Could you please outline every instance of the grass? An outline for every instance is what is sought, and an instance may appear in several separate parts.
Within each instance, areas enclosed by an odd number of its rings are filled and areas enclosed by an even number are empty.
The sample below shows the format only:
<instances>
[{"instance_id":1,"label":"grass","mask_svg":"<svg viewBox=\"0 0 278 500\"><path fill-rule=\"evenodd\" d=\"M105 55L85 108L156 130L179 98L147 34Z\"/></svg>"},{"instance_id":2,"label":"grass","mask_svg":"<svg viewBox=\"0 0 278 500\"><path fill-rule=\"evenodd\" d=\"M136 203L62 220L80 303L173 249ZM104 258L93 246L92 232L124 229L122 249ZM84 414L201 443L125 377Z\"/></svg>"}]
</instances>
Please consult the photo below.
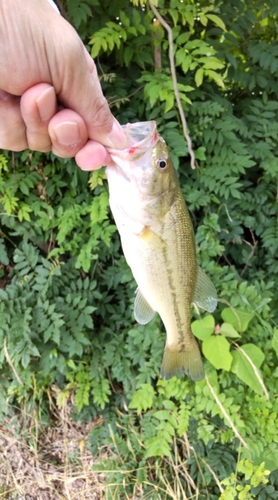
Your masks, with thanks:
<instances>
[{"instance_id":1,"label":"grass","mask_svg":"<svg viewBox=\"0 0 278 500\"><path fill-rule=\"evenodd\" d=\"M134 472L134 478L131 470L127 470L123 458L112 453L107 446L98 458L106 461L108 467L104 472L100 466L98 473L98 461L90 452L87 447L91 430L102 422L100 418L86 424L73 421L70 416L72 407L69 399L62 409L52 405L52 421L50 425L44 426L37 416L28 415L24 410L12 409L13 416L0 424L0 499L12 500L162 500L169 498L176 500L198 500L199 496L198 488L188 473L186 461L181 461L177 448L173 458L164 458L150 463L148 477L139 485L136 476L137 468ZM110 474L117 471L109 470L115 460L122 464L122 470L117 472L122 472L122 479L118 484L109 482ZM183 454L188 456L193 452L188 441L184 438L183 443L185 449ZM185 493L183 483L184 479L187 483L189 496Z\"/></svg>"}]
</instances>

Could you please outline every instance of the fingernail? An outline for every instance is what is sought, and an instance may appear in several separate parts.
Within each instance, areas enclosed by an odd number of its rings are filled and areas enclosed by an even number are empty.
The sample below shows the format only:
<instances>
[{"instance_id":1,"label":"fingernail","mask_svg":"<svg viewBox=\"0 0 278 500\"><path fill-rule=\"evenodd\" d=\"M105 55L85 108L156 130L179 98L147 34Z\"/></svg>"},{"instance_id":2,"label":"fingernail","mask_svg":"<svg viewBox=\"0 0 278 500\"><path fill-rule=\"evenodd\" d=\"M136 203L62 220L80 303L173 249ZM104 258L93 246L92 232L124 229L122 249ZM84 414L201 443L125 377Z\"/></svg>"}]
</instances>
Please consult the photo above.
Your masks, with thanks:
<instances>
[{"instance_id":1,"label":"fingernail","mask_svg":"<svg viewBox=\"0 0 278 500\"><path fill-rule=\"evenodd\" d=\"M111 132L108 135L109 143L109 147L111 147L117 149L125 149L127 146L127 140L122 128L116 119L114 117L114 121Z\"/></svg>"},{"instance_id":2,"label":"fingernail","mask_svg":"<svg viewBox=\"0 0 278 500\"><path fill-rule=\"evenodd\" d=\"M53 116L55 113L57 105L57 103L55 91L53 87L49 87L35 100L36 104L41 120L46 122L50 120Z\"/></svg>"},{"instance_id":3,"label":"fingernail","mask_svg":"<svg viewBox=\"0 0 278 500\"><path fill-rule=\"evenodd\" d=\"M74 146L74 145L79 143L81 139L78 125L76 122L72 122L68 121L69 122L64 122L56 126L55 126L53 130L57 141L61 146Z\"/></svg>"}]
</instances>

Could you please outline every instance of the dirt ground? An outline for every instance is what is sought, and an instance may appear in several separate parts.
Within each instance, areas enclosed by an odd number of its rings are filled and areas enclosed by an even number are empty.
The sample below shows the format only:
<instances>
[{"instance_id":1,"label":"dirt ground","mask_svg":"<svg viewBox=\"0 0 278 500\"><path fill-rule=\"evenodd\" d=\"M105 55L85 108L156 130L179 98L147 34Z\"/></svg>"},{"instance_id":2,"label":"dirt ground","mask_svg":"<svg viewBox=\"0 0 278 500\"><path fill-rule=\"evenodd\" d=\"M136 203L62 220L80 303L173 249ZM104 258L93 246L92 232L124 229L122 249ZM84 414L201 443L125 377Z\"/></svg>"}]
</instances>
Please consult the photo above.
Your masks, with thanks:
<instances>
[{"instance_id":1,"label":"dirt ground","mask_svg":"<svg viewBox=\"0 0 278 500\"><path fill-rule=\"evenodd\" d=\"M104 489L105 473L95 473L92 468L96 461L86 446L89 438L89 434L93 426L98 425L97 421L84 425L75 422L63 415L63 418L57 419L53 426L43 430L37 428L29 417L29 430L26 426L26 422L20 427L18 416L0 424L0 499L13 500L102 500L104 496Z\"/></svg>"}]
</instances>

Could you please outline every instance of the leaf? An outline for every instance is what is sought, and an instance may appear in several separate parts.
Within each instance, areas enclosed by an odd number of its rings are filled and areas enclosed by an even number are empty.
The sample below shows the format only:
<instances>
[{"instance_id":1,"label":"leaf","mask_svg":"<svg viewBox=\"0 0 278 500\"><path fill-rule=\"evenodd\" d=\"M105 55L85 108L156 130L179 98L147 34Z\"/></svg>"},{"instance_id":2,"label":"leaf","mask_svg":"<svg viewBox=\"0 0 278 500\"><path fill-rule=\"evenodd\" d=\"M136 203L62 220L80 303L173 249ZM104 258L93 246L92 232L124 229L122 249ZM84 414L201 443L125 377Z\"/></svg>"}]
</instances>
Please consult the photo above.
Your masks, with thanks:
<instances>
[{"instance_id":1,"label":"leaf","mask_svg":"<svg viewBox=\"0 0 278 500\"><path fill-rule=\"evenodd\" d=\"M91 50L91 56L93 59L97 57L99 54L101 50L101 41L98 39L94 39L93 44L93 46Z\"/></svg>"},{"instance_id":2,"label":"leaf","mask_svg":"<svg viewBox=\"0 0 278 500\"><path fill-rule=\"evenodd\" d=\"M205 317L199 320L195 320L191 325L192 331L195 336L196 337L201 340L204 340L211 336L214 333L215 323L214 317L211 315L206 315Z\"/></svg>"},{"instance_id":3,"label":"leaf","mask_svg":"<svg viewBox=\"0 0 278 500\"><path fill-rule=\"evenodd\" d=\"M195 76L195 81L198 88L202 83L203 81L204 72L203 68L199 68L196 73Z\"/></svg>"},{"instance_id":4,"label":"leaf","mask_svg":"<svg viewBox=\"0 0 278 500\"><path fill-rule=\"evenodd\" d=\"M171 110L174 106L174 101L175 103L174 96L172 93L170 93L166 96L165 103L165 113L166 113Z\"/></svg>"},{"instance_id":5,"label":"leaf","mask_svg":"<svg viewBox=\"0 0 278 500\"><path fill-rule=\"evenodd\" d=\"M262 351L258 347L253 344L245 344L236 350L232 351L232 355L233 359L231 370L235 374L252 389L256 392L260 394L264 392L263 386L264 386L261 375L258 369L261 365L265 357Z\"/></svg>"},{"instance_id":6,"label":"leaf","mask_svg":"<svg viewBox=\"0 0 278 500\"><path fill-rule=\"evenodd\" d=\"M271 347L275 350L277 357L278 355L278 331L277 327L274 331L274 333L271 346L273 346Z\"/></svg>"},{"instance_id":7,"label":"leaf","mask_svg":"<svg viewBox=\"0 0 278 500\"><path fill-rule=\"evenodd\" d=\"M226 31L226 27L224 23L221 18L214 14L206 14L207 18L210 19L210 20L224 31Z\"/></svg>"},{"instance_id":8,"label":"leaf","mask_svg":"<svg viewBox=\"0 0 278 500\"><path fill-rule=\"evenodd\" d=\"M24 179L22 179L19 185L19 187L22 193L26 195L29 195L29 188L27 184Z\"/></svg>"},{"instance_id":9,"label":"leaf","mask_svg":"<svg viewBox=\"0 0 278 500\"><path fill-rule=\"evenodd\" d=\"M133 57L134 53L134 48L131 46L127 46L124 50L124 61L126 66L128 67Z\"/></svg>"},{"instance_id":10,"label":"leaf","mask_svg":"<svg viewBox=\"0 0 278 500\"><path fill-rule=\"evenodd\" d=\"M208 19L207 18L204 14L200 14L200 21L203 26L207 26Z\"/></svg>"},{"instance_id":11,"label":"leaf","mask_svg":"<svg viewBox=\"0 0 278 500\"><path fill-rule=\"evenodd\" d=\"M224 336L220 335L215 335L205 339L202 345L202 349L205 356L215 368L220 369L224 369L230 372L232 362L233 360L232 356L230 352L230 345Z\"/></svg>"},{"instance_id":12,"label":"leaf","mask_svg":"<svg viewBox=\"0 0 278 500\"><path fill-rule=\"evenodd\" d=\"M168 442L165 438L160 431L160 433L156 436L148 440L146 444L146 451L145 458L153 457L158 456L158 457L165 456L170 456L171 454L171 450L170 446Z\"/></svg>"},{"instance_id":13,"label":"leaf","mask_svg":"<svg viewBox=\"0 0 278 500\"><path fill-rule=\"evenodd\" d=\"M129 405L129 408L135 408L139 414L142 410L146 410L152 406L154 395L155 395L154 390L152 386L148 384L142 384L140 389L135 392Z\"/></svg>"},{"instance_id":14,"label":"leaf","mask_svg":"<svg viewBox=\"0 0 278 500\"><path fill-rule=\"evenodd\" d=\"M199 61L201 61L201 59L204 63L204 69L207 70L211 69L212 70L223 69L224 65L221 61L214 57L207 57L205 60L204 58L200 58ZM204 61L202 60L204 59Z\"/></svg>"},{"instance_id":15,"label":"leaf","mask_svg":"<svg viewBox=\"0 0 278 500\"><path fill-rule=\"evenodd\" d=\"M223 88L225 87L224 82L222 76L215 71L213 70L208 69L204 69L204 74L210 78L211 80L215 81L215 83L219 86Z\"/></svg>"},{"instance_id":16,"label":"leaf","mask_svg":"<svg viewBox=\"0 0 278 500\"><path fill-rule=\"evenodd\" d=\"M8 161L6 157L4 155L0 154L0 173L6 171L4 172L8 172L9 168L8 167Z\"/></svg>"},{"instance_id":17,"label":"leaf","mask_svg":"<svg viewBox=\"0 0 278 500\"><path fill-rule=\"evenodd\" d=\"M224 322L221 326L220 330L221 334L225 336L226 337L235 338L239 338L240 336L239 334L230 323L226 323Z\"/></svg>"},{"instance_id":18,"label":"leaf","mask_svg":"<svg viewBox=\"0 0 278 500\"><path fill-rule=\"evenodd\" d=\"M261 368L260 367L263 362L265 358L265 356L261 349L259 348L255 345L250 343L251 344L247 344L240 346L240 349L243 350L252 361L257 368Z\"/></svg>"},{"instance_id":19,"label":"leaf","mask_svg":"<svg viewBox=\"0 0 278 500\"><path fill-rule=\"evenodd\" d=\"M264 450L259 458L259 459L261 463L264 462L265 464L266 469L273 471L277 469L278 469L278 450L276 449L267 449L269 450Z\"/></svg>"},{"instance_id":20,"label":"leaf","mask_svg":"<svg viewBox=\"0 0 278 500\"><path fill-rule=\"evenodd\" d=\"M120 11L119 16L121 21L125 27L129 27L130 25L130 21L127 15L122 11Z\"/></svg>"},{"instance_id":21,"label":"leaf","mask_svg":"<svg viewBox=\"0 0 278 500\"><path fill-rule=\"evenodd\" d=\"M4 246L4 242L0 240L0 263L1 263L5 266L7 266L9 264L9 260L5 245Z\"/></svg>"},{"instance_id":22,"label":"leaf","mask_svg":"<svg viewBox=\"0 0 278 500\"><path fill-rule=\"evenodd\" d=\"M231 324L235 329L237 331L241 333L247 330L247 328L250 322L253 318L254 314L241 309L224 308L222 312L221 311L221 316L224 321Z\"/></svg>"},{"instance_id":23,"label":"leaf","mask_svg":"<svg viewBox=\"0 0 278 500\"><path fill-rule=\"evenodd\" d=\"M30 217L29 213L33 212L32 211L32 208L28 206L28 205L24 203L20 203L19 205L18 212L18 217L19 221L26 220L26 221L30 221Z\"/></svg>"}]
</instances>

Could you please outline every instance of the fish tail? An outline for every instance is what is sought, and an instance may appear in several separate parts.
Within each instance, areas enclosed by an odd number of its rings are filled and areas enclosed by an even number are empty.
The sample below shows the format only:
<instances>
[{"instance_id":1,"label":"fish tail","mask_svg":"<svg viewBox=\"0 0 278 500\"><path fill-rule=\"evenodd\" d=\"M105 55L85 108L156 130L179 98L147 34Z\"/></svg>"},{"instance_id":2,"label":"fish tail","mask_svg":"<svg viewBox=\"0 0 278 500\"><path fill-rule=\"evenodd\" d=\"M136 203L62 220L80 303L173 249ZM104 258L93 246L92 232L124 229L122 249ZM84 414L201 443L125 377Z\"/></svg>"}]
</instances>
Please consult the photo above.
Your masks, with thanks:
<instances>
[{"instance_id":1,"label":"fish tail","mask_svg":"<svg viewBox=\"0 0 278 500\"><path fill-rule=\"evenodd\" d=\"M193 381L199 381L203 379L205 375L204 370L203 364L200 351L197 342L194 338L194 342L183 351L179 345L169 347L165 347L161 370L161 374L164 379L169 379L172 377L181 373L184 373L191 377Z\"/></svg>"}]
</instances>

